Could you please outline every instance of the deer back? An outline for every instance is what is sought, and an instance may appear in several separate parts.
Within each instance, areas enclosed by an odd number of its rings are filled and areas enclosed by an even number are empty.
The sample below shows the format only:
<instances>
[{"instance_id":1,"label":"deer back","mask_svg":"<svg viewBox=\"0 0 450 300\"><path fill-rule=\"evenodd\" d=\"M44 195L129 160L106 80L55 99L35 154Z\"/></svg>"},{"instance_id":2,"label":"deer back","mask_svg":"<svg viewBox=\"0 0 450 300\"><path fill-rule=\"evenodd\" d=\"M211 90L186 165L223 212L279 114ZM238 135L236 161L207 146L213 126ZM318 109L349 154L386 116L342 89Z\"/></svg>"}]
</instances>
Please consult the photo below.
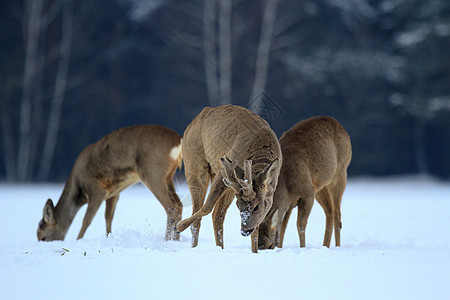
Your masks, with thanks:
<instances>
[{"instance_id":1,"label":"deer back","mask_svg":"<svg viewBox=\"0 0 450 300\"><path fill-rule=\"evenodd\" d=\"M85 148L79 156L75 164L72 172L77 177L79 182L84 185L88 185L92 184L92 180L99 183L104 190L111 193L138 181L143 174L156 178L163 176L167 177L174 169L181 164L181 137L174 131L165 127L157 125L138 125L120 129L109 134L93 144Z\"/></svg>"},{"instance_id":2,"label":"deer back","mask_svg":"<svg viewBox=\"0 0 450 300\"><path fill-rule=\"evenodd\" d=\"M253 159L253 172L261 171L270 162L280 157L281 151L277 138L267 122L252 112L242 107L231 105L225 105L212 108L205 108L191 123L186 130L184 136L186 140L195 140L195 143L201 144L206 159L215 173L220 172L221 166L219 162L220 158L225 156L233 161L237 160L239 166L243 168L244 160ZM184 153L184 161L193 160L204 156L190 153Z\"/></svg>"}]
</instances>

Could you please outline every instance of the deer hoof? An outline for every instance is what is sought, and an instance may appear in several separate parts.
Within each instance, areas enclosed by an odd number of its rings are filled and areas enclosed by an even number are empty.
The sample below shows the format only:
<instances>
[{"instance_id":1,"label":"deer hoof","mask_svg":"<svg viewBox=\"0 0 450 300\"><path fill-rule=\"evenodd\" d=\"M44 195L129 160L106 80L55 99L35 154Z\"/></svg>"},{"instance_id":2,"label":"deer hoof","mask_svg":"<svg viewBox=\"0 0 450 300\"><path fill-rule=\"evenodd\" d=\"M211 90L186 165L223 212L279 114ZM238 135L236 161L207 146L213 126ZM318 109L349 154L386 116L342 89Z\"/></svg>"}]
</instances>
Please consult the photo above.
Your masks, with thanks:
<instances>
[{"instance_id":1,"label":"deer hoof","mask_svg":"<svg viewBox=\"0 0 450 300\"><path fill-rule=\"evenodd\" d=\"M174 230L175 230L176 233L180 233L184 231L187 227L185 224L187 224L183 221L181 221L177 223Z\"/></svg>"}]
</instances>

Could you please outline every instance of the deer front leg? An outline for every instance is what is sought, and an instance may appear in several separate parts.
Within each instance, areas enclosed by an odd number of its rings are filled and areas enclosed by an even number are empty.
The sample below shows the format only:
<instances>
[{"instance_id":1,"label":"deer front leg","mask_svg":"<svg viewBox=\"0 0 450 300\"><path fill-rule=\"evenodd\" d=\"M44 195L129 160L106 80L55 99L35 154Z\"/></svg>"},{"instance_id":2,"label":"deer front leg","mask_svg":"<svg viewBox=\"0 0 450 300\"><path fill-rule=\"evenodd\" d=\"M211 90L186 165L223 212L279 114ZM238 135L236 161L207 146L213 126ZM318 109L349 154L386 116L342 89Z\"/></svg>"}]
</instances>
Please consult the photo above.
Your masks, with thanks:
<instances>
[{"instance_id":1,"label":"deer front leg","mask_svg":"<svg viewBox=\"0 0 450 300\"><path fill-rule=\"evenodd\" d=\"M258 253L258 242L259 230L259 226L257 226L254 230L251 235L251 248L253 253Z\"/></svg>"},{"instance_id":2,"label":"deer front leg","mask_svg":"<svg viewBox=\"0 0 450 300\"><path fill-rule=\"evenodd\" d=\"M230 189L224 192L214 208L212 219L213 221L213 225L215 236L216 245L224 249L223 240L223 225L226 213L234 198L234 191Z\"/></svg>"},{"instance_id":3,"label":"deer front leg","mask_svg":"<svg viewBox=\"0 0 450 300\"><path fill-rule=\"evenodd\" d=\"M186 219L181 221L176 225L176 229L178 232L182 232L194 222L194 221L201 220L202 217L210 213L213 209L217 201L220 197L226 188L222 181L222 175L217 175L214 179L211 186L210 192L206 200L201 209L196 212L190 217Z\"/></svg>"},{"instance_id":4,"label":"deer front leg","mask_svg":"<svg viewBox=\"0 0 450 300\"><path fill-rule=\"evenodd\" d=\"M282 222L280 230L278 243L277 247L282 248L283 246L284 237L288 222L293 209L289 209L286 213Z\"/></svg>"},{"instance_id":5,"label":"deer front leg","mask_svg":"<svg viewBox=\"0 0 450 300\"><path fill-rule=\"evenodd\" d=\"M114 214L116 207L117 202L119 198L119 195L117 195L107 200L106 201L105 217L106 225L106 233L107 237L112 231L111 229L112 225L112 221L114 216Z\"/></svg>"},{"instance_id":6,"label":"deer front leg","mask_svg":"<svg viewBox=\"0 0 450 300\"><path fill-rule=\"evenodd\" d=\"M77 239L82 239L88 227L91 223L93 219L101 204L102 200L101 198L93 197L92 197L89 202L87 210L83 220L82 226L78 236Z\"/></svg>"},{"instance_id":7,"label":"deer front leg","mask_svg":"<svg viewBox=\"0 0 450 300\"><path fill-rule=\"evenodd\" d=\"M210 180L210 174L206 171L210 168L207 166L201 167L201 165L190 165L188 161L185 161L186 177L187 182L190 192L192 200L192 206L193 208L192 215L199 211L203 205ZM192 239L192 247L196 247L198 244L198 240L201 223L201 220L197 220L192 223L191 227ZM175 224L174 232L179 235L179 231L177 228L178 223L180 222L181 218Z\"/></svg>"}]
</instances>

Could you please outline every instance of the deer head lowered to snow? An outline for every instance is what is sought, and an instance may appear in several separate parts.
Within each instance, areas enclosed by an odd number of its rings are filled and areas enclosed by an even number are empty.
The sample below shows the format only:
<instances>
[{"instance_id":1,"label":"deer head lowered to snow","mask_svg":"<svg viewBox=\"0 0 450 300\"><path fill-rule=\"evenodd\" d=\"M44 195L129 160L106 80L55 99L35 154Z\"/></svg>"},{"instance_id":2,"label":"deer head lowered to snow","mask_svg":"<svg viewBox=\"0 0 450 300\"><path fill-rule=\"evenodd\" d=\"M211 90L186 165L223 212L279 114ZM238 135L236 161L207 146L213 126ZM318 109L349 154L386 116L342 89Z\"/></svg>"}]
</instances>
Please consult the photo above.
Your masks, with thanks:
<instances>
[{"instance_id":1,"label":"deer head lowered to snow","mask_svg":"<svg viewBox=\"0 0 450 300\"><path fill-rule=\"evenodd\" d=\"M283 163L280 173L279 181L274 196L273 205L260 227L259 236L259 249L272 249L276 246L282 247L286 227L293 208L298 207L298 213L297 226L301 247L305 247L305 232L308 218L312 208L315 197L326 213L326 227L323 245L329 248L334 228L336 246L340 246L341 214L340 207L347 180L347 169L350 163L352 154L351 144L349 136L343 127L334 119L330 117L314 117L298 123L282 135L280 142L283 155Z\"/></svg>"},{"instance_id":2,"label":"deer head lowered to snow","mask_svg":"<svg viewBox=\"0 0 450 300\"><path fill-rule=\"evenodd\" d=\"M163 206L167 214L166 239L179 239L179 234L173 231L174 225L181 219L182 211L182 205L175 191L172 179L177 167L181 167L181 137L174 131L160 125L142 125L124 128L113 132L93 144L86 147L77 158L57 205L54 207L52 200L48 200L43 211L43 218L38 225L37 236L39 241L63 240L76 214L82 205L87 202L88 206L78 238L82 238L101 204L106 199L106 206L105 217L107 234L111 232L111 224L120 192L129 186L141 181L150 189Z\"/></svg>"},{"instance_id":3,"label":"deer head lowered to snow","mask_svg":"<svg viewBox=\"0 0 450 300\"><path fill-rule=\"evenodd\" d=\"M223 248L223 224L226 212L235 195L237 199L236 203L240 211L241 221L241 234L247 236L251 234L252 238L252 251L257 252L257 241L259 225L263 220L272 205L273 194L277 184L282 158L278 139L267 123L257 115L242 107L229 105L210 108L205 108L190 124L184 133L182 150L187 182L191 193L193 205L193 213L191 217L178 223L177 230L181 232L191 225L193 247L197 246L201 218L213 211L213 225L215 234L216 244ZM211 181L211 186L209 195L204 203L208 186Z\"/></svg>"}]
</instances>

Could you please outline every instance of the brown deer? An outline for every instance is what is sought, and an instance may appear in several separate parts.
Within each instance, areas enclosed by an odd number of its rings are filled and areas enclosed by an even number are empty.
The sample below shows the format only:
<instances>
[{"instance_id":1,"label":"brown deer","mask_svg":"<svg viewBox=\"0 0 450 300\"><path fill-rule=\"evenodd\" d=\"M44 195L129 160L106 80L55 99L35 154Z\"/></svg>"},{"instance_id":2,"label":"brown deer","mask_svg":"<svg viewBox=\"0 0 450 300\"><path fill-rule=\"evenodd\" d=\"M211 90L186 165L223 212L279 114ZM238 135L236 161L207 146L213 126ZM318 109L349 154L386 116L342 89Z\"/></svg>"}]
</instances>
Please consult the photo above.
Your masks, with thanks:
<instances>
[{"instance_id":1,"label":"brown deer","mask_svg":"<svg viewBox=\"0 0 450 300\"><path fill-rule=\"evenodd\" d=\"M105 220L107 234L111 233L111 224L120 192L129 186L140 181L150 189L163 206L167 214L167 223L165 239L179 240L179 234L173 231L174 226L182 217L182 205L175 191L172 179L177 167L181 167L181 136L172 130L158 125L140 125L125 128L115 131L96 142L86 147L77 158L57 205L54 207L52 200L48 200L43 211L43 218L38 225L37 236L39 241L63 240L76 214L82 205L89 204L77 239L82 239L103 200L106 200Z\"/></svg>"},{"instance_id":2,"label":"brown deer","mask_svg":"<svg viewBox=\"0 0 450 300\"><path fill-rule=\"evenodd\" d=\"M192 247L197 247L201 218L213 211L213 222L216 244L223 248L223 224L226 212L236 195L241 218L241 235L246 236L251 235L253 252L257 252L258 227L272 206L273 196L277 182L282 159L278 139L265 120L243 107L229 105L212 108L205 108L190 124L184 133L182 150L187 182L191 193L193 205L193 213L191 217L179 222L176 229L181 232L192 224ZM211 181L210 193L204 202L208 186Z\"/></svg>"},{"instance_id":3,"label":"brown deer","mask_svg":"<svg viewBox=\"0 0 450 300\"><path fill-rule=\"evenodd\" d=\"M298 207L297 228L300 240L300 247L305 247L305 230L315 197L322 207L326 215L326 227L323 245L329 248L334 227L336 246L340 246L341 214L340 208L343 193L346 187L347 175L347 169L350 163L352 154L350 138L344 128L334 119L330 117L314 117L298 123L282 135L280 141L283 157L283 161L278 184L274 195L273 206L260 226L259 237L259 249L272 249L276 246L282 247L286 227L293 208Z\"/></svg>"}]
</instances>

